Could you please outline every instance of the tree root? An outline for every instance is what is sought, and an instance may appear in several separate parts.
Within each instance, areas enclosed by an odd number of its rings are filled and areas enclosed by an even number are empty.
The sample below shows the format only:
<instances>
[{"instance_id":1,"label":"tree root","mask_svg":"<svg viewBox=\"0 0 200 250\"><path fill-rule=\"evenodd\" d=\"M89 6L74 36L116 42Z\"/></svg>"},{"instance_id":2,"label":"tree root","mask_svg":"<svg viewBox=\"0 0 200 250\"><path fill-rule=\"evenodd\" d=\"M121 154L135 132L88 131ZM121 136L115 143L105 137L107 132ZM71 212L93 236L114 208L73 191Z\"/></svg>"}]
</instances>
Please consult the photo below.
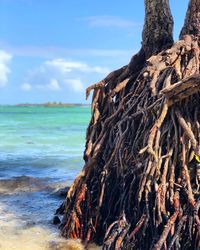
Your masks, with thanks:
<instances>
[{"instance_id":1,"label":"tree root","mask_svg":"<svg viewBox=\"0 0 200 250\"><path fill-rule=\"evenodd\" d=\"M172 47L149 58L146 63L141 60L142 64L137 66L137 71L133 70L134 60L132 58L131 64L113 72L100 82L89 87L86 92L87 98L91 90L94 90L92 108L92 118L87 131L86 148L84 156L85 164L82 174L75 181L68 193L65 208L65 222L62 229L62 234L67 237L80 238L86 242L95 242L103 245L103 249L156 249L198 249L200 242L200 202L200 169L198 160L200 156L200 113L199 109L200 99L199 50L194 49L195 42L191 36L185 36L183 40L178 41Z\"/></svg>"}]
</instances>

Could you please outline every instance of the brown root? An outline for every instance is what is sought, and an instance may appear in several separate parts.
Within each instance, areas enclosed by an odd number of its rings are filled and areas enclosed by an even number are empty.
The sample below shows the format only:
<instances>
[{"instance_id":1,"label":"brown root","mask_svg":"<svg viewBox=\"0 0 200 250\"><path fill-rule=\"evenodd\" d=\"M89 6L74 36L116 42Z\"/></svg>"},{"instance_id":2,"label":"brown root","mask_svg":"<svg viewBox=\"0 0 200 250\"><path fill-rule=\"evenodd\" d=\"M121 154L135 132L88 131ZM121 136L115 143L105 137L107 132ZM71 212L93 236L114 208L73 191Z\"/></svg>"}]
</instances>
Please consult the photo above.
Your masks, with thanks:
<instances>
[{"instance_id":1,"label":"brown root","mask_svg":"<svg viewBox=\"0 0 200 250\"><path fill-rule=\"evenodd\" d=\"M113 72L99 83L93 85L87 89L87 98L91 90L94 90L92 108L92 118L87 131L84 171L75 181L68 193L65 208L65 222L62 229L62 234L67 237L80 238L86 242L95 242L103 245L103 249L172 249L193 249L198 249L200 232L199 206L200 192L200 169L198 160L200 155L200 98L199 51L194 49L195 42L192 36L185 36L183 40L178 41L170 48L150 57L145 64L143 60L135 72L132 67L134 58L131 64Z\"/></svg>"}]
</instances>

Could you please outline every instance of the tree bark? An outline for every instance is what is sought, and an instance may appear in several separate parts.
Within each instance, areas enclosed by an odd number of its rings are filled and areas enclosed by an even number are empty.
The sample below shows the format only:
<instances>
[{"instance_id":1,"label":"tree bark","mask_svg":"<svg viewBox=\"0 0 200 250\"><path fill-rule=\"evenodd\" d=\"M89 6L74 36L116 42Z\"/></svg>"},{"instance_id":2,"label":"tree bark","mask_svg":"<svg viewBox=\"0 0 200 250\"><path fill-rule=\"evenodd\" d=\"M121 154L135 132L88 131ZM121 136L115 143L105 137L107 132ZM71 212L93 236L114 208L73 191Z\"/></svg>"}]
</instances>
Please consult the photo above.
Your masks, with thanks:
<instances>
[{"instance_id":1,"label":"tree bark","mask_svg":"<svg viewBox=\"0 0 200 250\"><path fill-rule=\"evenodd\" d=\"M152 55L157 53L173 44L173 18L171 13L169 4L169 0L145 0L145 22L142 35L142 47L145 52L147 60L151 55Z\"/></svg>"},{"instance_id":2,"label":"tree bark","mask_svg":"<svg viewBox=\"0 0 200 250\"><path fill-rule=\"evenodd\" d=\"M180 35L180 39L181 39L186 35L193 35L197 40L200 45L200 0L191 0L189 3L189 4L185 20L184 25L181 31Z\"/></svg>"},{"instance_id":3,"label":"tree bark","mask_svg":"<svg viewBox=\"0 0 200 250\"><path fill-rule=\"evenodd\" d=\"M132 73L130 74L137 74L141 68L145 63L145 61L153 55L158 53L164 49L170 47L173 43L173 23L174 25L173 19L170 8L169 0L145 0L145 22L143 27L142 38L142 47L139 52L132 57L130 62L126 70Z\"/></svg>"}]
</instances>

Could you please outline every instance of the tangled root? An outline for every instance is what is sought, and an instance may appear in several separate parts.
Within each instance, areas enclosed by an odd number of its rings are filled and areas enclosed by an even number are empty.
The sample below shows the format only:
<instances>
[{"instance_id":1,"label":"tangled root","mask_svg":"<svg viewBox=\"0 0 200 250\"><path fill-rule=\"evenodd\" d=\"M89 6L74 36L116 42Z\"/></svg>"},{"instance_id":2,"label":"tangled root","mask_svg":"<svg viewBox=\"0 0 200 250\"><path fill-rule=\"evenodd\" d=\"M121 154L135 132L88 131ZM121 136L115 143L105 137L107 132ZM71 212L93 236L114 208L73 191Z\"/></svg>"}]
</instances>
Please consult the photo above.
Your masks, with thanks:
<instances>
[{"instance_id":1,"label":"tangled root","mask_svg":"<svg viewBox=\"0 0 200 250\"><path fill-rule=\"evenodd\" d=\"M200 245L200 108L199 46L190 36L185 36L183 40L178 41L171 48L151 57L144 63L137 67L141 69L136 72L128 65L112 73L99 83L93 85L87 89L87 97L93 89L92 118L87 131L87 141L84 155L85 165L81 174L75 181L68 194L65 204L65 221L62 228L62 234L68 238L81 238L85 243L94 242L103 245L103 249L144 249L198 249Z\"/></svg>"}]
</instances>

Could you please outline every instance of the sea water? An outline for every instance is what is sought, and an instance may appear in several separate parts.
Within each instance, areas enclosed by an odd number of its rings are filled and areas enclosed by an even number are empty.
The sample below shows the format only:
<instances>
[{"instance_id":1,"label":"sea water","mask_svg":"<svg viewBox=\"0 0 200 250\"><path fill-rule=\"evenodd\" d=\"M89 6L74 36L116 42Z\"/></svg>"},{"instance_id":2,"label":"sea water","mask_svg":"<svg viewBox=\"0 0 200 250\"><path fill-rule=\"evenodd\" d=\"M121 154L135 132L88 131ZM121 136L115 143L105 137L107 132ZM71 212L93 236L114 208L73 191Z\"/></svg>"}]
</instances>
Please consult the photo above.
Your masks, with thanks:
<instances>
[{"instance_id":1,"label":"sea water","mask_svg":"<svg viewBox=\"0 0 200 250\"><path fill-rule=\"evenodd\" d=\"M65 107L54 107L32 106L28 107L6 106L0 106L0 249L19 249L23 250L30 249L48 249L49 244L64 241L59 235L59 230L52 223L53 214L63 200L56 195L56 191L61 188L69 185L80 171L83 166L83 154L85 142L86 129L90 119L90 108L81 106Z\"/></svg>"}]
</instances>

